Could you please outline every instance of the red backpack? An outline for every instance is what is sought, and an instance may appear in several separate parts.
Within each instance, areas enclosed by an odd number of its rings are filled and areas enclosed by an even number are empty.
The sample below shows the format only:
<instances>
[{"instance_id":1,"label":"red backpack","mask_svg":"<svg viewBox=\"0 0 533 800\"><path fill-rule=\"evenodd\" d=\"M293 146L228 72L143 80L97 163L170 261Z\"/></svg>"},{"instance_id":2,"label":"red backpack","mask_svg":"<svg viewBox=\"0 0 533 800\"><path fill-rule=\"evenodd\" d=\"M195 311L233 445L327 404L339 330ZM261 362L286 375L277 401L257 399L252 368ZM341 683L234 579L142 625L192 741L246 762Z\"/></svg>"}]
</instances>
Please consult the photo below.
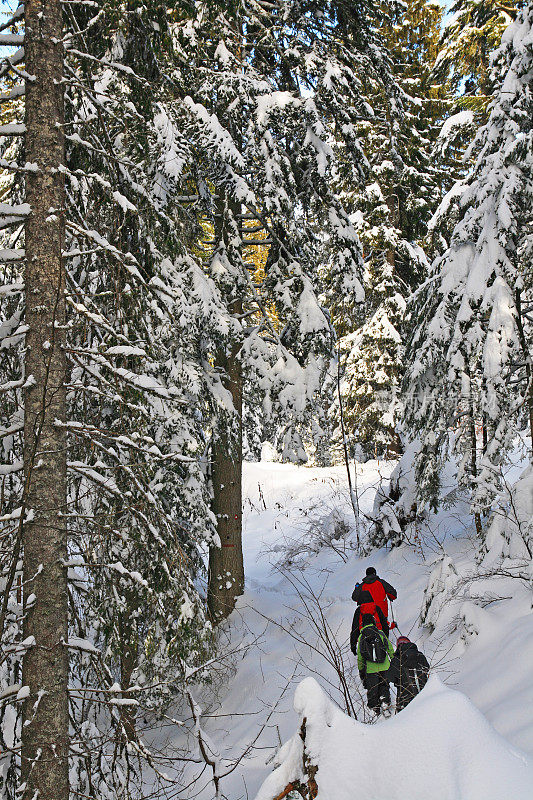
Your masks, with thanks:
<instances>
[{"instance_id":1,"label":"red backpack","mask_svg":"<svg viewBox=\"0 0 533 800\"><path fill-rule=\"evenodd\" d=\"M379 580L375 580L374 582L368 583L363 582L362 589L370 593L375 604L380 607L386 617L388 617L388 604L386 592L382 584Z\"/></svg>"},{"instance_id":2,"label":"red backpack","mask_svg":"<svg viewBox=\"0 0 533 800\"><path fill-rule=\"evenodd\" d=\"M360 611L359 622L359 631L362 627L362 621L365 614L371 615L374 619L376 627L380 630L383 630L382 625L377 612L377 605L374 601L362 603L359 607Z\"/></svg>"}]
</instances>

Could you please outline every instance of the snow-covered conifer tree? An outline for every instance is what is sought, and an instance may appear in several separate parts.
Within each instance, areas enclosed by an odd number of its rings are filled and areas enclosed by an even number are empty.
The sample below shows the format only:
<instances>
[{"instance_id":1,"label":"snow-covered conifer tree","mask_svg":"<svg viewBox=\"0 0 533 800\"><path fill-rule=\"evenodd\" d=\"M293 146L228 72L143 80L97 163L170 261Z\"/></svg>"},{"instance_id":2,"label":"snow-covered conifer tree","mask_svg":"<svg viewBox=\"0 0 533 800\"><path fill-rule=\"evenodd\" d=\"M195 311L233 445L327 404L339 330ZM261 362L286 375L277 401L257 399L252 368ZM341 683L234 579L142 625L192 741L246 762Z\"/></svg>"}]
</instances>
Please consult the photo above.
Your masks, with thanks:
<instances>
[{"instance_id":1,"label":"snow-covered conifer tree","mask_svg":"<svg viewBox=\"0 0 533 800\"><path fill-rule=\"evenodd\" d=\"M516 15L517 2L510 1L502 3L493 0L456 0L449 9L450 18L446 22L443 29L435 73L446 74L454 92L470 100L470 107L479 107L485 105L490 100L492 83L490 63L491 52L499 45L504 30Z\"/></svg>"},{"instance_id":2,"label":"snow-covered conifer tree","mask_svg":"<svg viewBox=\"0 0 533 800\"><path fill-rule=\"evenodd\" d=\"M231 455L222 481L218 463L213 463L214 493L222 550L212 552L211 592L214 617L227 615L242 587L242 567L228 562L240 545L240 509L238 493L240 482L240 404L245 396L261 397L264 424L275 418L279 430L278 445L285 459L306 460L302 439L306 430L313 429L319 435L317 400L333 344L329 318L316 299L316 272L326 239L332 261L341 266L352 303L361 299L359 241L335 190L341 162L345 175L359 174L364 157L357 137L355 121L370 112L361 92L361 73L372 70L387 79L387 68L375 43L366 6L342 15L336 7L318 3L304 10L298 3L243 6L222 11L198 4L195 15L177 22L174 28L181 65L174 78L184 96L185 126L197 152L197 203L202 205L213 234L205 264L233 316L231 325L221 332L214 363L225 373L222 380L227 391L219 406L219 422L214 431L215 451ZM260 242L268 250L261 282L255 283L246 262L246 251Z\"/></svg>"},{"instance_id":3,"label":"snow-covered conifer tree","mask_svg":"<svg viewBox=\"0 0 533 800\"><path fill-rule=\"evenodd\" d=\"M442 460L451 452L459 459L458 482L470 490L478 531L481 527L479 514L489 508L498 486L498 472L520 436L531 453L532 413L532 338L531 207L533 195L533 140L532 41L533 7L529 3L504 33L501 44L493 59L495 88L487 124L480 130L474 144L475 163L465 180L451 189L461 214L446 252L435 261L429 278L416 295L412 312L416 320L410 347L410 364L405 383L408 427L423 439L418 461L419 496L436 504L439 500L439 477ZM446 197L442 208L450 208Z\"/></svg>"},{"instance_id":4,"label":"snow-covered conifer tree","mask_svg":"<svg viewBox=\"0 0 533 800\"><path fill-rule=\"evenodd\" d=\"M455 0L442 28L437 59L433 64L432 78L446 87L445 117L434 152L435 158L442 163L443 184L447 193L456 181L464 177L472 163L469 147L479 127L487 121L487 112L493 89L493 77L490 67L490 55L498 45L504 30L516 14L516 2L497 3L492 0ZM436 250L443 251L449 242L452 230L458 218L453 212L453 205L450 214L441 217L431 227L432 258Z\"/></svg>"},{"instance_id":5,"label":"snow-covered conifer tree","mask_svg":"<svg viewBox=\"0 0 533 800\"><path fill-rule=\"evenodd\" d=\"M177 124L165 75L169 57L168 32L159 4L149 4L122 15L112 6L80 5L66 8L64 21L65 157L65 292L66 415L55 414L54 428L67 440L68 500L61 514L68 524L68 564L70 601L71 676L75 685L93 687L89 694L70 698L71 721L78 744L71 773L77 791L115 797L126 791L133 747L143 754L136 723L137 708L160 710L180 686L189 661L199 662L209 648L209 630L196 581L201 565L199 546L215 534L204 466L209 399L221 383L209 360L211 328L219 328L228 316L215 287L193 255L200 231L196 217L183 205L192 158ZM23 390L27 368L24 349L25 313L20 262L12 258L4 271L6 286L2 294L2 381L6 399L2 428L6 480L2 492L2 514L13 544L3 574L6 599L20 579L15 519L21 488ZM4 164L17 176L6 187L15 209L2 208L2 235L7 247L22 239L24 217L20 179L32 166L16 161L22 153L3 139ZM20 637L20 606L9 602L2 613L5 637ZM8 686L16 683L19 666L15 658L4 676ZM113 737L117 747L106 748Z\"/></svg>"},{"instance_id":6,"label":"snow-covered conifer tree","mask_svg":"<svg viewBox=\"0 0 533 800\"><path fill-rule=\"evenodd\" d=\"M215 534L205 468L205 436L212 393L217 393L220 381L208 358L213 350L211 332L228 317L215 288L204 273L193 251L201 231L196 216L183 206L193 159L179 124L173 93L169 90L171 49L167 20L158 3L150 3L115 19L111 11L97 19L85 46L97 63L87 74L83 54L72 53L68 99L73 129L69 136L68 183L71 206L78 214L68 222L71 263L69 274L73 312L70 433L78 452L73 466L73 570L90 574L89 589L74 585L83 612L76 619L78 638L86 628L105 654L108 673L118 675L123 705L109 717L127 766L109 774L112 782L127 786L131 764L126 743L137 741L137 708L160 710L179 689L190 659L197 664L209 648L209 630L195 580L202 565L198 548ZM89 24L81 9L71 24L82 32ZM96 680L95 664L88 662L85 680ZM80 781L87 772L87 760L80 759ZM135 695L128 687L141 687Z\"/></svg>"},{"instance_id":7,"label":"snow-covered conifer tree","mask_svg":"<svg viewBox=\"0 0 533 800\"><path fill-rule=\"evenodd\" d=\"M359 125L369 166L363 187L355 192L353 217L361 240L365 259L365 306L363 320L349 329L340 344L343 363L342 387L347 427L353 441L361 444L368 455L397 454L401 449L398 427L400 412L398 389L403 371L406 296L423 279L427 261L421 247L427 228L427 223L440 198L442 174L433 159L432 149L437 136L437 121L442 111L442 89L431 82L431 67L436 57L439 27L442 11L432 3L412 0L392 20L384 17L380 28L388 47L394 76L401 91L399 108L395 97L389 98L381 84L367 78L368 99L380 116ZM333 321L336 326L338 317L334 312ZM341 335L346 331L344 326L338 331Z\"/></svg>"}]
</instances>

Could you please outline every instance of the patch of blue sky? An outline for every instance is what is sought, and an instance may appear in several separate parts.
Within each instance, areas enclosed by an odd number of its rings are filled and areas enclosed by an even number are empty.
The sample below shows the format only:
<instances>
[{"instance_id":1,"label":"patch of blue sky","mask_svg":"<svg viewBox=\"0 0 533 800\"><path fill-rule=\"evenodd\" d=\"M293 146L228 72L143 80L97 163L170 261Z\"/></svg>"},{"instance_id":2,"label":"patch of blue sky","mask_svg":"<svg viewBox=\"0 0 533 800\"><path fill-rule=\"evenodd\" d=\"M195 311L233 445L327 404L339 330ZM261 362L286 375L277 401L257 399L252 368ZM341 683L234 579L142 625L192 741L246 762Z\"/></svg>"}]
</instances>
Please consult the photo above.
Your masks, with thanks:
<instances>
[{"instance_id":1,"label":"patch of blue sky","mask_svg":"<svg viewBox=\"0 0 533 800\"><path fill-rule=\"evenodd\" d=\"M19 4L19 0L0 0L0 25L5 24L17 8ZM0 57L12 54L14 52L19 48L13 47L0 46Z\"/></svg>"}]
</instances>

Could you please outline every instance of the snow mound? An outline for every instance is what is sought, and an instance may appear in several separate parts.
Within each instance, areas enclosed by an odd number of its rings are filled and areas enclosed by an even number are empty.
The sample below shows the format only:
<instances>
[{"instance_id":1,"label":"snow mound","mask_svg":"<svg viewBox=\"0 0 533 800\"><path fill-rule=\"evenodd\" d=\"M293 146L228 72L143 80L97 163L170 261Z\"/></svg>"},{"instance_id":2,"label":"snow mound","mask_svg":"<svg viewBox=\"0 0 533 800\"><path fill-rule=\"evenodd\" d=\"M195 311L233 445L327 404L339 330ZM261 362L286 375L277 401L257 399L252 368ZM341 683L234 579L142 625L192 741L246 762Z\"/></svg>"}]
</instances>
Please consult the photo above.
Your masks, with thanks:
<instances>
[{"instance_id":1,"label":"snow mound","mask_svg":"<svg viewBox=\"0 0 533 800\"><path fill-rule=\"evenodd\" d=\"M295 710L305 722L305 745L298 731L282 748L278 755L276 768L263 783L255 800L272 800L292 781L308 781L303 768L304 762L318 767L315 778L318 786L318 799L352 800L356 794L369 800L481 800L529 800L533 795L533 764L526 755L514 748L499 735L466 696L445 686L437 677L432 676L423 690L401 714L372 726L360 723L348 717L330 701L314 679L308 677L298 685L295 695Z\"/></svg>"}]
</instances>

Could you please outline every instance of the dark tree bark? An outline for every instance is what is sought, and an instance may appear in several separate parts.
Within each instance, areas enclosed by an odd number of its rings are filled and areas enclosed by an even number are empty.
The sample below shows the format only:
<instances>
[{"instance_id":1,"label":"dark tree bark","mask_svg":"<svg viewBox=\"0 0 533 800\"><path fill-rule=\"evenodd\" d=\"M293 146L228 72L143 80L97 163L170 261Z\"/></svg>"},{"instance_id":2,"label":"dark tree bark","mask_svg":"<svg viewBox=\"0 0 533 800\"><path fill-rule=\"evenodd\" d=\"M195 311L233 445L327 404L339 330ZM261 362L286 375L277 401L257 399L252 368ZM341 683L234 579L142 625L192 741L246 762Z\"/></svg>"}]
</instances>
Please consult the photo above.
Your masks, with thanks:
<instances>
[{"instance_id":1,"label":"dark tree bark","mask_svg":"<svg viewBox=\"0 0 533 800\"><path fill-rule=\"evenodd\" d=\"M472 488L474 488L476 479L478 476L477 437L476 428L476 423L474 415L474 399L472 393L471 376L469 368L465 366L465 371L469 379L468 413L467 420L467 434L469 442L470 452L470 475ZM482 525L481 516L479 512L474 512L474 519L477 536L481 536L483 530Z\"/></svg>"},{"instance_id":2,"label":"dark tree bark","mask_svg":"<svg viewBox=\"0 0 533 800\"><path fill-rule=\"evenodd\" d=\"M211 547L209 557L208 596L208 611L213 622L220 622L228 616L235 607L236 598L244 592L244 569L242 543L242 440L243 375L240 355L241 341L238 337L225 348L220 348L215 357L215 366L220 371L224 385L231 393L235 413L231 426L227 419L220 417L213 433L212 461L213 510L217 520L217 530L221 543L221 547ZM230 220L240 225L240 204L221 194L218 200L215 230L215 242L223 241L228 249L232 249L230 241L231 233L228 229L228 211ZM239 319L243 311L243 288L238 286L228 287L230 313Z\"/></svg>"},{"instance_id":3,"label":"dark tree bark","mask_svg":"<svg viewBox=\"0 0 533 800\"><path fill-rule=\"evenodd\" d=\"M357 553L360 551L359 508L359 502L357 492L354 490L351 478L347 440L344 419L344 412L342 395L341 390L341 375L340 350L337 345L337 391L339 406L339 416L342 439L344 456L350 499L354 516L356 528ZM355 472L355 478L357 482L357 464L354 460Z\"/></svg>"},{"instance_id":4,"label":"dark tree bark","mask_svg":"<svg viewBox=\"0 0 533 800\"><path fill-rule=\"evenodd\" d=\"M26 72L34 78L26 80L26 160L39 166L37 171L27 173L26 195L31 211L26 224L26 363L27 388L25 397L24 442L25 487L23 505L27 516L22 528L24 596L24 637L33 637L23 660L23 682L30 690L23 707L21 768L25 800L69 800L68 763L68 599L65 561L67 556L66 507L66 432L63 424L66 420L65 304L65 283L62 253L64 238L64 182L60 169L64 163L63 108L63 77L62 14L60 0L26 0L25 11Z\"/></svg>"},{"instance_id":5,"label":"dark tree bark","mask_svg":"<svg viewBox=\"0 0 533 800\"><path fill-rule=\"evenodd\" d=\"M524 314L522 304L521 289L515 289L516 316L520 344L525 364L525 374L527 382L527 392L525 401L530 431L531 440L530 459L533 463L533 378L532 357L527 342L524 329Z\"/></svg>"},{"instance_id":6,"label":"dark tree bark","mask_svg":"<svg viewBox=\"0 0 533 800\"><path fill-rule=\"evenodd\" d=\"M236 343L226 352L221 351L217 354L216 365L226 377L224 383L231 393L236 414L235 424L230 428L221 421L213 436L212 460L213 509L217 519L217 529L222 547L212 547L210 551L209 566L208 609L214 623L225 619L235 607L236 598L244 592L244 569L242 545L242 416L243 380L239 352L240 344ZM232 312L238 315L242 312L242 301L238 300L233 305Z\"/></svg>"},{"instance_id":7,"label":"dark tree bark","mask_svg":"<svg viewBox=\"0 0 533 800\"><path fill-rule=\"evenodd\" d=\"M138 608L133 594L125 589L123 593L125 600L125 611L119 621L119 627L121 643L120 669L122 693L122 698L126 700L135 700L135 695L126 690L131 684L132 675L139 662L139 638L137 620L134 613ZM123 705L120 710L123 731L121 735L121 742L123 746L129 741L137 741L136 724L136 705Z\"/></svg>"}]
</instances>

